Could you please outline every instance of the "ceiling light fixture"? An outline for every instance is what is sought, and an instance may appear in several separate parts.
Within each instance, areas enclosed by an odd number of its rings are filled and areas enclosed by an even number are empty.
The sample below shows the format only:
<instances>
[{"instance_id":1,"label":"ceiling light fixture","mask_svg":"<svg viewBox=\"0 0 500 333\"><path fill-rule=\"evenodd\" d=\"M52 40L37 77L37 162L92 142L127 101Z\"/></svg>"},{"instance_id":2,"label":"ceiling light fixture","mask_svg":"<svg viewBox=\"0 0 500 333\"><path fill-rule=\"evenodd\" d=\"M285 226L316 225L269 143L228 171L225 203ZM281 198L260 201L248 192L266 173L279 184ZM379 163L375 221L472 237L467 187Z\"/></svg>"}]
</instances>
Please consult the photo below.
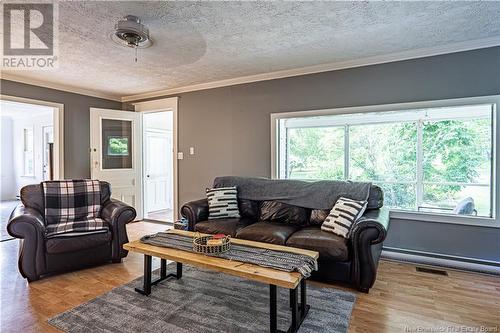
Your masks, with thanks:
<instances>
[{"instance_id":1,"label":"ceiling light fixture","mask_svg":"<svg viewBox=\"0 0 500 333\"><path fill-rule=\"evenodd\" d=\"M137 16L127 15L115 25L115 31L111 35L111 39L117 44L125 47L129 47L135 49L135 62L137 62L137 49L150 47L153 43L149 35L149 31L147 27L142 24Z\"/></svg>"}]
</instances>

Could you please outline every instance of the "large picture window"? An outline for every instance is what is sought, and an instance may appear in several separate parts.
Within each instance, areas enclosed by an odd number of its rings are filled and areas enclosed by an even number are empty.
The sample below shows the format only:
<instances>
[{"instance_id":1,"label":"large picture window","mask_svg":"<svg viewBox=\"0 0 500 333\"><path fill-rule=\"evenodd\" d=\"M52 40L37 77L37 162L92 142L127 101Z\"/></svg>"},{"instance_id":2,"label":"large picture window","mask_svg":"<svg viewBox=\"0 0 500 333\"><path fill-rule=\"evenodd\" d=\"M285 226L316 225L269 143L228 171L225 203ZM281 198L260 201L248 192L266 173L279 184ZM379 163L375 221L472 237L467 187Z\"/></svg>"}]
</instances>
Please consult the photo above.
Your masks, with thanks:
<instances>
[{"instance_id":1,"label":"large picture window","mask_svg":"<svg viewBox=\"0 0 500 333\"><path fill-rule=\"evenodd\" d=\"M349 114L302 113L298 116L276 114L275 121L276 131L275 164L276 176L282 178L312 180L341 180L368 181L378 185L384 190L385 203L389 208L406 211L485 217L491 218L494 214L494 129L496 104L492 103L470 105L460 105L371 112L360 112Z\"/></svg>"}]
</instances>

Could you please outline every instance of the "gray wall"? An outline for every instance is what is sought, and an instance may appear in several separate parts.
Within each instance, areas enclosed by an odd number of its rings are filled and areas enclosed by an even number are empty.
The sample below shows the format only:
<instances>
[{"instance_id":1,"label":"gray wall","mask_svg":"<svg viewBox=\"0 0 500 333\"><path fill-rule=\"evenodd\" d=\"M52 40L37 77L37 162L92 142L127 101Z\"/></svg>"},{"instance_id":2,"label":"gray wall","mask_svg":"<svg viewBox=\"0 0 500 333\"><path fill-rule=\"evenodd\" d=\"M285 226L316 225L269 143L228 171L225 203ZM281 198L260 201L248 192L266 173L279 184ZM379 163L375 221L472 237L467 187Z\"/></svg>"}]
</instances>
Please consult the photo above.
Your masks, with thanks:
<instances>
[{"instance_id":1,"label":"gray wall","mask_svg":"<svg viewBox=\"0 0 500 333\"><path fill-rule=\"evenodd\" d=\"M90 114L89 107L116 109L121 109L123 105L119 102L77 94L5 80L1 80L0 90L1 94L34 99L60 103L64 104L64 153L65 157L64 168L65 178L77 178L90 177L90 157L89 153L90 143Z\"/></svg>"},{"instance_id":2,"label":"gray wall","mask_svg":"<svg viewBox=\"0 0 500 333\"><path fill-rule=\"evenodd\" d=\"M216 175L270 176L270 113L369 105L432 100L500 94L500 47L486 49L363 67L200 91L181 94L179 102L179 149L184 152L184 160L179 161L179 194L181 203L204 196L204 191ZM386 246L500 261L500 229L416 221L393 220ZM196 154L192 156L187 153L192 145L196 148Z\"/></svg>"}]
</instances>

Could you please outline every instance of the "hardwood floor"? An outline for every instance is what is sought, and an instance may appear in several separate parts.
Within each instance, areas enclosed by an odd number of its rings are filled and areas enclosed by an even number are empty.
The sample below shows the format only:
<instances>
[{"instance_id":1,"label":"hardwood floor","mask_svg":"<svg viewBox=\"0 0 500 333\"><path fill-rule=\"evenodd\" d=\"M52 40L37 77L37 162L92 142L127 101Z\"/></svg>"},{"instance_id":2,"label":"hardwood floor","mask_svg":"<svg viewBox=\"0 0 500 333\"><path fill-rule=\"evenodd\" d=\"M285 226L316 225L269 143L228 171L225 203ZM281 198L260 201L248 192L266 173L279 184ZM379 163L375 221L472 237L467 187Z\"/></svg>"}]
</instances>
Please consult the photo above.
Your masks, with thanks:
<instances>
[{"instance_id":1,"label":"hardwood floor","mask_svg":"<svg viewBox=\"0 0 500 333\"><path fill-rule=\"evenodd\" d=\"M170 209L166 209L164 210L163 210L147 213L147 218L150 219L159 221L164 222L168 222L173 223L173 211Z\"/></svg>"},{"instance_id":2,"label":"hardwood floor","mask_svg":"<svg viewBox=\"0 0 500 333\"><path fill-rule=\"evenodd\" d=\"M439 332L458 332L462 325L473 327L497 327L492 332L500 332L500 277L453 271L448 271L449 276L441 276L415 271L415 265L385 261L381 261L376 284L369 294L358 294L350 325L350 332L414 332L451 327ZM59 332L45 322L48 318L76 306L131 280L142 275L142 256L132 253L120 264L110 264L50 277L29 284L19 274L17 268L18 241L0 242L0 332ZM145 234L165 230L165 225L140 222L127 225L130 240L134 240ZM340 286L332 286L336 288L347 289Z\"/></svg>"}]
</instances>

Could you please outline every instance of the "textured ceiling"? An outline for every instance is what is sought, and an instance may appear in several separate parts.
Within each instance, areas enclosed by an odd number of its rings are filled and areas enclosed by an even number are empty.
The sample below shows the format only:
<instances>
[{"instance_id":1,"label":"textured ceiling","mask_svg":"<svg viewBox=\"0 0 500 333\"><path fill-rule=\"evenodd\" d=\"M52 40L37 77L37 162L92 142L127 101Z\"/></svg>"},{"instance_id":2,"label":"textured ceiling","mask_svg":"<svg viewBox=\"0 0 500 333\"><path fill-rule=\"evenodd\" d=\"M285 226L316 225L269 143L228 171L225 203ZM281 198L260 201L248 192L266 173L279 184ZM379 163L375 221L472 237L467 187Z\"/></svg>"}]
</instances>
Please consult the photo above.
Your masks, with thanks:
<instances>
[{"instance_id":1,"label":"textured ceiling","mask_svg":"<svg viewBox=\"0 0 500 333\"><path fill-rule=\"evenodd\" d=\"M500 36L500 2L494 2L155 2L78 2L59 2L59 69L51 71L27 71L9 72L23 77L100 91L121 96L269 72L322 64L345 61L492 37ZM134 51L116 45L108 38L117 20L128 14L138 15L148 27L155 44L147 49L139 50L138 63L134 63Z\"/></svg>"}]
</instances>

